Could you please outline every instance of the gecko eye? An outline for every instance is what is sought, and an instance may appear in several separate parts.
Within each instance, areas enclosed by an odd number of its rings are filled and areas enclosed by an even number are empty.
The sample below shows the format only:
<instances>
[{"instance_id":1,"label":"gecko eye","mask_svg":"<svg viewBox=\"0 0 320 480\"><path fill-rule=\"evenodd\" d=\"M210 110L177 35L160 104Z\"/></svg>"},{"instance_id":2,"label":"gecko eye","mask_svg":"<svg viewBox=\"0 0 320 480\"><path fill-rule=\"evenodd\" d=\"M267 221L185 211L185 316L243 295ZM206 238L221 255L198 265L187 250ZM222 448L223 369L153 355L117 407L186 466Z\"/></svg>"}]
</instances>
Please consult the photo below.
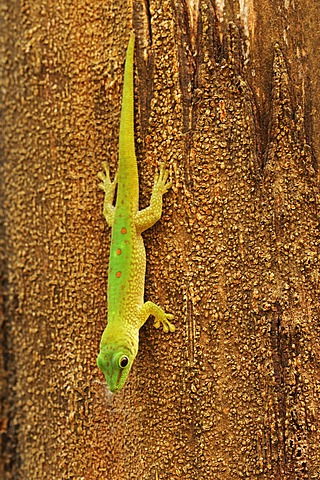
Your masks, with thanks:
<instances>
[{"instance_id":1,"label":"gecko eye","mask_svg":"<svg viewBox=\"0 0 320 480\"><path fill-rule=\"evenodd\" d=\"M119 364L121 368L125 368L128 365L129 361L129 360L127 356L122 356L119 361Z\"/></svg>"}]
</instances>

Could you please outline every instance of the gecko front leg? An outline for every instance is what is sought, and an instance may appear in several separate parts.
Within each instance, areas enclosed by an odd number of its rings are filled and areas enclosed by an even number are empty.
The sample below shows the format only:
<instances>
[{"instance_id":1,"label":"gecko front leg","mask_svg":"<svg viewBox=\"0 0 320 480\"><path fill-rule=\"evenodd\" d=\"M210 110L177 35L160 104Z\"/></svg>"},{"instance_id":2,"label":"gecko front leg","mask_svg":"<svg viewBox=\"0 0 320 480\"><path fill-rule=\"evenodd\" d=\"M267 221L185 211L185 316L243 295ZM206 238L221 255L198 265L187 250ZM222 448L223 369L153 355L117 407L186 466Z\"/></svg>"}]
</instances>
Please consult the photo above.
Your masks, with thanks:
<instances>
[{"instance_id":1,"label":"gecko front leg","mask_svg":"<svg viewBox=\"0 0 320 480\"><path fill-rule=\"evenodd\" d=\"M167 182L170 173L166 169L164 163L161 163L159 172L155 176L153 189L150 202L150 206L140 211L138 211L135 217L135 223L137 231L139 234L152 226L161 218L162 210L162 198L165 193L171 188L172 184L171 182Z\"/></svg>"},{"instance_id":2,"label":"gecko front leg","mask_svg":"<svg viewBox=\"0 0 320 480\"><path fill-rule=\"evenodd\" d=\"M115 208L113 205L113 200L114 200L116 184L117 184L118 172L116 174L112 183L110 177L109 166L107 162L103 163L104 172L99 172L98 177L102 182L98 185L105 193L104 203L103 210L103 214L105 218L107 223L110 227L113 225L114 221Z\"/></svg>"},{"instance_id":3,"label":"gecko front leg","mask_svg":"<svg viewBox=\"0 0 320 480\"><path fill-rule=\"evenodd\" d=\"M143 325L150 315L154 316L155 320L154 324L155 328L159 328L162 324L164 332L168 333L175 331L175 326L169 321L175 317L171 314L167 314L161 307L150 301L146 301L142 306L139 313L141 321L141 326Z\"/></svg>"}]
</instances>

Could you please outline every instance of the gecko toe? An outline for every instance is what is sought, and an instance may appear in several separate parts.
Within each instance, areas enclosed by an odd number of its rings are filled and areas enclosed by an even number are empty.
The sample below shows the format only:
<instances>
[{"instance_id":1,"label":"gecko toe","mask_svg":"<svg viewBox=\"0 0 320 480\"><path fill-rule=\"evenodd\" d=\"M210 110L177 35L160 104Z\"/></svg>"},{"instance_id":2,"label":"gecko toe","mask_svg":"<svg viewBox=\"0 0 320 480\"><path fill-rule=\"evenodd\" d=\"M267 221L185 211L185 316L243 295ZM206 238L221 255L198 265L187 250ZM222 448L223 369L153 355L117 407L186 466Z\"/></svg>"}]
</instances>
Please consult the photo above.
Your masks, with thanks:
<instances>
[{"instance_id":1,"label":"gecko toe","mask_svg":"<svg viewBox=\"0 0 320 480\"><path fill-rule=\"evenodd\" d=\"M154 326L156 329L160 328L161 324L161 321L157 319L156 318L154 322Z\"/></svg>"}]
</instances>

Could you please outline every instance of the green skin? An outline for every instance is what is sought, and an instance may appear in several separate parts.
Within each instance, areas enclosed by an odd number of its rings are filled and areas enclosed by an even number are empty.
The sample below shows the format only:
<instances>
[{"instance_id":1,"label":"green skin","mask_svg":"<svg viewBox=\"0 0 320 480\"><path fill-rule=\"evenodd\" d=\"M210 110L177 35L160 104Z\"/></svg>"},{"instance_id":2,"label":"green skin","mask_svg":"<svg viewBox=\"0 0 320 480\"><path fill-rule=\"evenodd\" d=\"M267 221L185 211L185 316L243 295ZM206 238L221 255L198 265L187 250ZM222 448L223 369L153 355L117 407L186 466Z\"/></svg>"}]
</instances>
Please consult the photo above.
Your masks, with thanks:
<instances>
[{"instance_id":1,"label":"green skin","mask_svg":"<svg viewBox=\"0 0 320 480\"><path fill-rule=\"evenodd\" d=\"M120 390L125 383L138 350L139 330L151 314L155 317L155 327L159 328L162 323L165 332L174 332L175 328L169 321L174 315L167 314L158 306L150 301L144 302L144 288L146 264L145 250L141 233L152 226L160 219L162 212L162 196L171 186L163 163L160 167L160 172L156 175L149 208L139 211L139 190L138 173L134 142L134 86L133 82L134 70L134 34L131 34L127 50L125 67L119 141L119 160L118 171L113 182L111 183L108 164L103 164L104 172L99 173L99 177L102 182L99 186L105 191L104 207L103 212L107 223L112 229L108 277L108 324L102 335L97 363L104 375L110 391L114 393ZM116 186L117 184L117 195L115 208L113 204Z\"/></svg>"}]
</instances>

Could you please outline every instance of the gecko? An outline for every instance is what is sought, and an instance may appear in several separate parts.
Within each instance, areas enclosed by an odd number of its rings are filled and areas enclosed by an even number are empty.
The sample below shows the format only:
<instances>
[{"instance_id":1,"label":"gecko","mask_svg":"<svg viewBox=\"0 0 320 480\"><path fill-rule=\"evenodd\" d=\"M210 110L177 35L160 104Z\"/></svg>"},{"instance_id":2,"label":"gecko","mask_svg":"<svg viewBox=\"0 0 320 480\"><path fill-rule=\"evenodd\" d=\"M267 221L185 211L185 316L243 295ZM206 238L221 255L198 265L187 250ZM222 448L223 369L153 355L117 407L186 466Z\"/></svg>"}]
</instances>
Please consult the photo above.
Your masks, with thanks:
<instances>
[{"instance_id":1,"label":"gecko","mask_svg":"<svg viewBox=\"0 0 320 480\"><path fill-rule=\"evenodd\" d=\"M107 325L102 335L97 362L98 367L104 374L109 391L114 393L120 390L124 385L138 351L139 330L151 314L155 319L154 325L157 329L162 325L165 332L174 332L175 328L171 321L173 316L151 301L144 302L144 290L146 266L146 253L141 233L156 223L162 216L162 197L171 187L168 171L162 162L155 178L149 207L139 211L139 183L137 163L135 152L134 125L134 48L135 38L132 32L128 45L125 62L118 151L118 169L113 181L111 181L108 162L103 163L104 171L99 173L100 187L105 192L103 210L103 214L108 225L112 227L108 273L107 299L108 307ZM113 204L116 191L116 200Z\"/></svg>"}]
</instances>

